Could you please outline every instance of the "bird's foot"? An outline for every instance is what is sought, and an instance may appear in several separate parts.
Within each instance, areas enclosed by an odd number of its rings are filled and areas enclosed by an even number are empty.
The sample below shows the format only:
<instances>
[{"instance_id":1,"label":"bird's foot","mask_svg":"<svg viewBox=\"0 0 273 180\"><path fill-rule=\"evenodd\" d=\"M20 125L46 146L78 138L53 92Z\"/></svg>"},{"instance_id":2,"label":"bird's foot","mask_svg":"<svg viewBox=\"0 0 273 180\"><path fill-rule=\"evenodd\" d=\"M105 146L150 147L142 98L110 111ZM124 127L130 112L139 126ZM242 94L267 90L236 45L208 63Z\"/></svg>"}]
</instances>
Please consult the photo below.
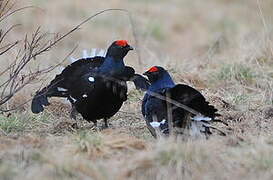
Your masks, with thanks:
<instances>
[{"instance_id":1,"label":"bird's foot","mask_svg":"<svg viewBox=\"0 0 273 180\"><path fill-rule=\"evenodd\" d=\"M101 131L109 128L110 126L110 128L114 126L110 123L105 123L101 126L97 126L97 123L93 123L95 124L91 127L91 130L97 131Z\"/></svg>"},{"instance_id":2,"label":"bird's foot","mask_svg":"<svg viewBox=\"0 0 273 180\"><path fill-rule=\"evenodd\" d=\"M75 107L75 106L72 105L71 111L70 114L70 118L76 120L76 115L77 117L78 112Z\"/></svg>"},{"instance_id":3,"label":"bird's foot","mask_svg":"<svg viewBox=\"0 0 273 180\"><path fill-rule=\"evenodd\" d=\"M108 128L112 128L114 126L110 123L107 123L107 126L105 123L102 127L101 125L101 130L108 129Z\"/></svg>"},{"instance_id":4,"label":"bird's foot","mask_svg":"<svg viewBox=\"0 0 273 180\"><path fill-rule=\"evenodd\" d=\"M73 122L75 123L71 124L71 127L74 129L79 129L79 127L77 123L78 122Z\"/></svg>"},{"instance_id":5,"label":"bird's foot","mask_svg":"<svg viewBox=\"0 0 273 180\"><path fill-rule=\"evenodd\" d=\"M97 122L95 122L93 126L92 125L91 130L95 131L96 132L100 131L100 129L97 125Z\"/></svg>"}]
</instances>

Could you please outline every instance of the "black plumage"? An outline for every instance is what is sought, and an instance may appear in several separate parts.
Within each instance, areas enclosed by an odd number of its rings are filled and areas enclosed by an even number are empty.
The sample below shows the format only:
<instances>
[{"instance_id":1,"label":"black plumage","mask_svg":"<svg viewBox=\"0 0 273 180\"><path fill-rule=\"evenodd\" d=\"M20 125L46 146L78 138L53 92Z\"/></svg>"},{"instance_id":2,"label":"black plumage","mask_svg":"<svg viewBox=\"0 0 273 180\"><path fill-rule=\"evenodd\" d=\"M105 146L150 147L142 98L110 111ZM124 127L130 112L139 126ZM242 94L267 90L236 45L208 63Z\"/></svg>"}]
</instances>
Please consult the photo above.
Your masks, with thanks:
<instances>
[{"instance_id":1,"label":"black plumage","mask_svg":"<svg viewBox=\"0 0 273 180\"><path fill-rule=\"evenodd\" d=\"M162 133L166 135L170 134L169 129L168 121L171 116L171 121L174 131L180 134L187 134L194 136L198 136L203 134L207 135L212 134L210 130L212 127L210 124L215 121L220 121L215 119L219 115L216 108L208 103L201 93L195 89L187 85L183 84L175 84L172 79L168 72L163 68L158 66L154 66L146 72L144 73L148 78L151 84L146 93L143 100L142 105L142 113L145 118L148 127L153 136L156 136L156 128ZM167 96L172 103L167 102L166 100ZM169 111L167 110L167 106L169 107Z\"/></svg>"},{"instance_id":2,"label":"black plumage","mask_svg":"<svg viewBox=\"0 0 273 180\"><path fill-rule=\"evenodd\" d=\"M119 110L123 103L127 98L127 86L126 81L134 81L136 88L144 89L147 88L147 82L145 78L135 73L134 68L125 65L123 59L132 48L125 40L119 40L114 42L113 42L107 51L106 57L97 57L82 59L78 60L65 68L62 73L56 76L47 87L43 88L41 91L37 92L33 99L31 109L33 113L39 113L43 111L45 106L49 105L48 98L53 97L63 97L68 99L71 103L74 109L82 115L84 119L96 123L98 119L105 119L105 126L107 126L107 119L114 115Z\"/></svg>"}]
</instances>

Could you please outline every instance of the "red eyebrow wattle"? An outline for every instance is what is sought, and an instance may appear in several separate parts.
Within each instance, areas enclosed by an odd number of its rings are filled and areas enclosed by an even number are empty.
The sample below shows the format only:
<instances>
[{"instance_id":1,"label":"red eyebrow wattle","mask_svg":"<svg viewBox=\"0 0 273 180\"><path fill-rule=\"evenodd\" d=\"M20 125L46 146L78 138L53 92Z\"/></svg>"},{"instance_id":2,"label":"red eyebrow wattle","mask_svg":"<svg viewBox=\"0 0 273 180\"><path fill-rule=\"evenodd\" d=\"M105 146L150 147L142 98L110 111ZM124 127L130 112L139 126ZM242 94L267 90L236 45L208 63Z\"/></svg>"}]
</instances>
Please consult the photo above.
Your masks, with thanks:
<instances>
[{"instance_id":1,"label":"red eyebrow wattle","mask_svg":"<svg viewBox=\"0 0 273 180\"><path fill-rule=\"evenodd\" d=\"M150 72L155 72L159 71L157 67L156 68L155 66L151 68L147 71Z\"/></svg>"},{"instance_id":2,"label":"red eyebrow wattle","mask_svg":"<svg viewBox=\"0 0 273 180\"><path fill-rule=\"evenodd\" d=\"M124 46L128 45L128 42L125 40L117 40L116 43L116 45L124 47Z\"/></svg>"}]
</instances>

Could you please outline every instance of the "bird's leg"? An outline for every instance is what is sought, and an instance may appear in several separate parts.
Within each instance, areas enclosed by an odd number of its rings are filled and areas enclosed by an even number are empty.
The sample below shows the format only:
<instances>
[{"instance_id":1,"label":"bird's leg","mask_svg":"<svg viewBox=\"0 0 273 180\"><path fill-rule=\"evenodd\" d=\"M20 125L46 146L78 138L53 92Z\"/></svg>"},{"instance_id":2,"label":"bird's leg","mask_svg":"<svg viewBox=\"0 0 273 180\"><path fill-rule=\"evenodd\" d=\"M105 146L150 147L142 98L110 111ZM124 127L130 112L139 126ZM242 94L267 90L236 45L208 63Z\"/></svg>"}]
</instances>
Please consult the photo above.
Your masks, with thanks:
<instances>
[{"instance_id":1,"label":"bird's leg","mask_svg":"<svg viewBox=\"0 0 273 180\"><path fill-rule=\"evenodd\" d=\"M78 113L74 105L73 104L71 110L70 114L70 118L76 121L70 126L74 129L78 129L79 127L76 120L76 116Z\"/></svg>"},{"instance_id":2,"label":"bird's leg","mask_svg":"<svg viewBox=\"0 0 273 180\"><path fill-rule=\"evenodd\" d=\"M104 127L106 128L110 127L108 125L107 118L104 118Z\"/></svg>"},{"instance_id":3,"label":"bird's leg","mask_svg":"<svg viewBox=\"0 0 273 180\"><path fill-rule=\"evenodd\" d=\"M75 122L70 126L74 129L79 129L79 127L77 123L78 122Z\"/></svg>"},{"instance_id":4,"label":"bird's leg","mask_svg":"<svg viewBox=\"0 0 273 180\"><path fill-rule=\"evenodd\" d=\"M75 106L73 104L71 110L70 114L70 118L74 119L75 121L76 119L76 117L78 113L78 111L77 111Z\"/></svg>"},{"instance_id":5,"label":"bird's leg","mask_svg":"<svg viewBox=\"0 0 273 180\"><path fill-rule=\"evenodd\" d=\"M97 125L97 121L94 122L93 120L94 125L93 126L91 129L95 131L99 131L100 130Z\"/></svg>"}]
</instances>

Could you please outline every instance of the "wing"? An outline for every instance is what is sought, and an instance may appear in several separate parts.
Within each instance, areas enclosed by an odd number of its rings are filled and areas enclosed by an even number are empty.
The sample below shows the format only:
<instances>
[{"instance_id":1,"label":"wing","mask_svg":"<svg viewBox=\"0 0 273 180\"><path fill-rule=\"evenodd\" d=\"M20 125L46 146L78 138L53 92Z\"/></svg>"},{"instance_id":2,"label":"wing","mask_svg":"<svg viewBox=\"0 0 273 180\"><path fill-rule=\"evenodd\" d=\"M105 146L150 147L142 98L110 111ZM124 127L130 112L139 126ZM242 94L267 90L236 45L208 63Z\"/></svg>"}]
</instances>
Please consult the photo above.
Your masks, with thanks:
<instances>
[{"instance_id":1,"label":"wing","mask_svg":"<svg viewBox=\"0 0 273 180\"><path fill-rule=\"evenodd\" d=\"M136 74L134 69L132 67L126 66L125 67L122 71L119 71L112 75L114 77L118 77L116 78L121 79L125 81L132 81L137 89L142 89L140 90L146 91L149 87L150 85L149 80L139 74Z\"/></svg>"},{"instance_id":2,"label":"wing","mask_svg":"<svg viewBox=\"0 0 273 180\"><path fill-rule=\"evenodd\" d=\"M77 79L102 65L102 62L103 64L105 58L103 57L97 56L95 57L83 59L80 59L69 65L63 70L61 74L57 75L55 78L50 84L54 83L54 81L61 79L61 82L57 84L59 84L64 88L70 89L72 85L74 87L73 83L71 82L77 81Z\"/></svg>"},{"instance_id":3,"label":"wing","mask_svg":"<svg viewBox=\"0 0 273 180\"><path fill-rule=\"evenodd\" d=\"M121 69L123 70L119 70L112 72L110 76L117 79L118 80L129 81L131 77L133 77L135 73L135 71L132 67L126 66L123 68Z\"/></svg>"},{"instance_id":4,"label":"wing","mask_svg":"<svg viewBox=\"0 0 273 180\"><path fill-rule=\"evenodd\" d=\"M201 93L195 89L187 85L179 84L174 87L170 89L169 90L169 91L171 95L171 99L172 99L189 107L200 113L205 116L212 118L214 118L220 114L215 113L217 112L217 110L214 106L210 105L209 104Z\"/></svg>"},{"instance_id":5,"label":"wing","mask_svg":"<svg viewBox=\"0 0 273 180\"><path fill-rule=\"evenodd\" d=\"M140 75L139 74L135 74L135 70L132 67L126 66L121 70L118 70L111 73L111 75L109 76L104 77L106 82L107 86L108 87L112 88L114 93L119 92L122 99L126 100L127 94L127 88L126 81L133 81L135 85L136 89L140 89L144 90L148 89L149 85L150 85L148 80Z\"/></svg>"},{"instance_id":6,"label":"wing","mask_svg":"<svg viewBox=\"0 0 273 180\"><path fill-rule=\"evenodd\" d=\"M85 74L98 67L104 62L104 57L100 57L98 56L92 58L80 59L73 63L69 65L58 75L51 81L49 85L44 88L40 91L36 92L36 94L32 100L31 109L33 113L38 113L43 111L45 106L49 105L48 99L46 98L51 97L67 97L68 99L71 89L74 89L75 85L75 82L78 82L78 79Z\"/></svg>"},{"instance_id":7,"label":"wing","mask_svg":"<svg viewBox=\"0 0 273 180\"><path fill-rule=\"evenodd\" d=\"M189 129L189 135L198 137L203 135L207 136L211 134L211 129L216 129L221 135L225 135L225 133L218 129L210 125L213 122L220 122L225 123L220 120L214 118L221 115L217 113L217 109L213 106L209 104L201 93L190 86L180 84L168 90L170 93L172 99L193 109L202 114L194 115L186 110L172 106L173 122L174 127L185 129L185 128Z\"/></svg>"},{"instance_id":8,"label":"wing","mask_svg":"<svg viewBox=\"0 0 273 180\"><path fill-rule=\"evenodd\" d=\"M189 129L189 134L193 136L198 136L204 134L210 134L210 129L213 126L210 126L210 122L214 122L214 118L218 115L216 112L218 110L208 103L202 94L190 86L180 84L168 89L163 89L160 93L159 91L157 95L166 96L166 93L170 93L171 99L182 104L187 106L202 114L196 116L184 109L171 104L173 127L183 133L181 134L188 132L186 129ZM156 137L156 129L160 130L160 132L166 135L170 134L169 133L168 120L167 106L166 101L146 94L143 100L142 107L142 114L144 115L148 128L152 134L152 135Z\"/></svg>"},{"instance_id":9,"label":"wing","mask_svg":"<svg viewBox=\"0 0 273 180\"><path fill-rule=\"evenodd\" d=\"M102 81L101 77L97 76L97 74L93 72L89 72L81 76L75 81L73 83L73 88L70 89L70 96L76 100L77 101L81 100L87 97L88 94L92 93L93 89L97 86L98 86L98 84L102 82Z\"/></svg>"},{"instance_id":10,"label":"wing","mask_svg":"<svg viewBox=\"0 0 273 180\"><path fill-rule=\"evenodd\" d=\"M138 74L134 74L134 75L130 80L134 82L136 89L139 89L145 91L149 88L150 84L149 80L142 76Z\"/></svg>"}]
</instances>

